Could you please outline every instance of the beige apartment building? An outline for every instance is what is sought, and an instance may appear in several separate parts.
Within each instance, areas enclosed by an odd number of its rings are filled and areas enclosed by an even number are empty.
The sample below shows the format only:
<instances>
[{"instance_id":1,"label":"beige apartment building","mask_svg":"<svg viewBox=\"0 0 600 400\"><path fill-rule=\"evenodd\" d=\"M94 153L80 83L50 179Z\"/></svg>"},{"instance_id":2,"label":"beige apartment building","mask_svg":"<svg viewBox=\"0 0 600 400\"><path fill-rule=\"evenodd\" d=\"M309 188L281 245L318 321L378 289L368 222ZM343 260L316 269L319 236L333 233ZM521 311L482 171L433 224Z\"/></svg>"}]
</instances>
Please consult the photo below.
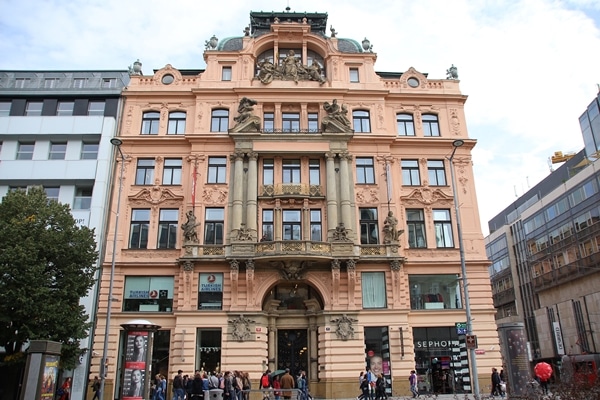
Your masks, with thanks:
<instances>
[{"instance_id":1,"label":"beige apartment building","mask_svg":"<svg viewBox=\"0 0 600 400\"><path fill-rule=\"evenodd\" d=\"M114 259L105 398L128 391L133 370L140 369L145 384L158 372L171 379L176 372L241 370L249 373L255 389L263 370L305 370L312 395L317 398L354 398L358 393L358 374L367 366L385 376L390 394L407 396L409 371L416 368L422 393L463 393L472 390L471 365L460 323L466 321L459 244L451 181L451 159L455 169L474 332L478 338L477 360L481 390L487 390L490 369L501 364L483 236L481 232L471 155L476 140L469 138L464 112L467 96L461 94L453 67L446 77L435 78L414 68L392 73L375 71L376 55L367 39L361 42L338 37L324 13L253 12L244 36L206 41L205 70L181 70L169 64L152 74L144 74L137 63L124 94L124 107L115 156L113 195L108 232L114 232L116 253L109 233L103 271L94 349L97 363L91 367L91 377L100 373L112 266ZM135 360L135 344L140 336L143 357ZM134 320L141 325L129 332L120 326ZM157 332L144 328L145 320L156 326Z\"/></svg>"}]
</instances>

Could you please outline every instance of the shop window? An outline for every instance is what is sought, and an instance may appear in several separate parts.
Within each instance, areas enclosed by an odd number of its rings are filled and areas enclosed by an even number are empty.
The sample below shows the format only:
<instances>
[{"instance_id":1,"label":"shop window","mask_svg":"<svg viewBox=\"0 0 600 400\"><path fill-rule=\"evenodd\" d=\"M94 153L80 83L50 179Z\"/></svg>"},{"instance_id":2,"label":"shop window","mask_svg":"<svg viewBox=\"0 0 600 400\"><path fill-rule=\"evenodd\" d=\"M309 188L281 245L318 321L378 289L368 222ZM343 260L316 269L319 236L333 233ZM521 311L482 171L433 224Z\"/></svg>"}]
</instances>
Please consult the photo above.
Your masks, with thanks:
<instances>
[{"instance_id":1,"label":"shop window","mask_svg":"<svg viewBox=\"0 0 600 400\"><path fill-rule=\"evenodd\" d=\"M438 274L434 275L409 275L411 309L416 310L462 309L461 288L458 278L456 274Z\"/></svg>"},{"instance_id":2,"label":"shop window","mask_svg":"<svg viewBox=\"0 0 600 400\"><path fill-rule=\"evenodd\" d=\"M361 285L362 289L362 302L363 308L387 308L386 297L385 272L362 272L362 281Z\"/></svg>"},{"instance_id":3,"label":"shop window","mask_svg":"<svg viewBox=\"0 0 600 400\"><path fill-rule=\"evenodd\" d=\"M195 370L214 371L219 371L221 367L221 344L222 332L220 328L208 329L198 328L196 332L196 337Z\"/></svg>"},{"instance_id":4,"label":"shop window","mask_svg":"<svg viewBox=\"0 0 600 400\"><path fill-rule=\"evenodd\" d=\"M160 276L156 277L140 276L125 276L125 285L123 307L123 311L140 312L171 312L173 306L174 278L171 276Z\"/></svg>"},{"instance_id":5,"label":"shop window","mask_svg":"<svg viewBox=\"0 0 600 400\"><path fill-rule=\"evenodd\" d=\"M198 310L222 310L223 294L223 274L219 273L200 273L199 276Z\"/></svg>"}]
</instances>

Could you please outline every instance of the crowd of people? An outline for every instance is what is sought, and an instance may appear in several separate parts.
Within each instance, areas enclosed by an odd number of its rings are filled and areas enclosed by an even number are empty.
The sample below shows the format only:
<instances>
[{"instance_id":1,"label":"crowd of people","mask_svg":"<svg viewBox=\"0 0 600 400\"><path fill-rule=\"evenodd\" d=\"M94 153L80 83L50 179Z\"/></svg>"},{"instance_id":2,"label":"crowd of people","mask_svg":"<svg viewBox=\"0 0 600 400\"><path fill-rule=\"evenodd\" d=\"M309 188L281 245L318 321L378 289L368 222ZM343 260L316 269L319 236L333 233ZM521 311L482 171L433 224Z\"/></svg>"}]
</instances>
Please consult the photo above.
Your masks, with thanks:
<instances>
[{"instance_id":1,"label":"crowd of people","mask_svg":"<svg viewBox=\"0 0 600 400\"><path fill-rule=\"evenodd\" d=\"M252 387L251 381L248 373L241 371L229 371L222 373L209 373L198 369L193 376L183 374L183 370L179 370L173 378L173 400L209 400L207 396L211 389L219 389L223 391L223 400L249 400ZM281 376L272 374L270 370L264 372L259 382L259 390L263 391L263 400L287 400L292 398L293 389L298 389L298 400L310 400L305 372L301 371L296 380L291 375L288 368ZM165 400L167 387L166 376L157 373L151 387L151 400Z\"/></svg>"}]
</instances>

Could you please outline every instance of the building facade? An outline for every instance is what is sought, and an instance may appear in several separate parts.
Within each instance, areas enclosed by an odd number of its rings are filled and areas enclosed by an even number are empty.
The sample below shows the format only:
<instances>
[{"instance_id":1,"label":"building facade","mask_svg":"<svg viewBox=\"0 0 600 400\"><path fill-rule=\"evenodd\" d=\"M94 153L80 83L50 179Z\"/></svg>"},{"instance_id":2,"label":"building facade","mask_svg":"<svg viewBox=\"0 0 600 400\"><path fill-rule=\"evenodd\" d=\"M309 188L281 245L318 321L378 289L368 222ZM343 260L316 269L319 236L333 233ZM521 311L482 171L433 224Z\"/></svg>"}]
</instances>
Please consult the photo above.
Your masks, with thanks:
<instances>
[{"instance_id":1,"label":"building facade","mask_svg":"<svg viewBox=\"0 0 600 400\"><path fill-rule=\"evenodd\" d=\"M43 186L49 198L71 206L72 213L78 224L94 228L100 254L104 253L106 213L109 196L112 163L112 147L109 141L115 135L121 106L120 102L121 90L129 83L129 72L125 71L0 71L0 198L4 197L10 190L35 186ZM79 366L73 371L66 371L65 376L73 376L72 399L83 399L86 391L92 345L91 336L81 341L82 353ZM97 287L94 287L86 298L81 299L81 304L85 306L91 321L95 320Z\"/></svg>"},{"instance_id":2,"label":"building facade","mask_svg":"<svg viewBox=\"0 0 600 400\"><path fill-rule=\"evenodd\" d=\"M600 203L597 147L588 145L592 126L598 113L598 104L596 98L580 119L584 136L587 148L567 159L565 163L489 222L490 234L486 239L486 251L492 263L490 267L494 305L498 311L497 324L522 324L526 339L528 361L533 365L541 360L553 363L556 373L560 374L563 357L600 352L600 340L596 329L600 321L600 293L598 289L600 278L598 258L600 239ZM509 350L503 346L503 357L510 363Z\"/></svg>"},{"instance_id":3,"label":"building facade","mask_svg":"<svg viewBox=\"0 0 600 400\"><path fill-rule=\"evenodd\" d=\"M483 236L481 232L470 152L476 142L468 136L464 111L465 98L456 79L432 79L413 68L395 74L375 72L376 55L366 39L361 43L326 32L327 14L253 12L245 36L206 41L205 70L180 70L169 64L150 75L134 75L124 93L123 119L118 131L123 157L116 153L116 163L124 163L123 197L112 196L111 207L123 210L117 227L112 213L108 229L116 231L116 253L111 255L112 237L108 237L94 350L100 353L105 330L109 287L113 288L108 355L107 393L125 393L136 368L142 370L145 384L158 372L170 378L178 371L248 371L256 389L262 371L290 368L293 373L305 370L313 396L323 398L356 397L358 373L368 365L387 378L390 393L408 394L408 376L411 369L418 369L422 391L441 393L469 392L472 384L464 333L455 323L466 321L465 302L460 281L461 267L448 156L454 151L461 211L474 331L479 339L480 381L487 383L489 368L501 365ZM134 336L143 336L148 357L142 365L131 362ZM127 332L120 327L132 320L148 321L160 328L153 336L149 331ZM112 256L116 259L113 282L109 274ZM465 142L459 149L452 146L457 138Z\"/></svg>"}]
</instances>

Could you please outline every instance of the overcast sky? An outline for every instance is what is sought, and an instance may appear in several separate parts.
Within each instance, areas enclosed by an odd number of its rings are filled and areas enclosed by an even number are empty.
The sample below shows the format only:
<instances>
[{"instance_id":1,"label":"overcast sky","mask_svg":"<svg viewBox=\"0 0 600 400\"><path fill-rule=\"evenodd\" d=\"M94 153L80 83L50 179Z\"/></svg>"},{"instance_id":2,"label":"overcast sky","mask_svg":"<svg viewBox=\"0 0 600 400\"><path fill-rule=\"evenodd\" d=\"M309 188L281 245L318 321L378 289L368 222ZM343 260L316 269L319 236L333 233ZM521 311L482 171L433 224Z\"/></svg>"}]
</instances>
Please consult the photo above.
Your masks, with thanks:
<instances>
[{"instance_id":1,"label":"overcast sky","mask_svg":"<svg viewBox=\"0 0 600 400\"><path fill-rule=\"evenodd\" d=\"M487 222L550 173L549 158L555 151L576 152L584 147L577 119L597 94L600 81L600 0L534 0L514 1L492 0L382 0L368 1L286 0L282 1L206 0L135 1L127 0L0 0L0 70L66 70L125 69L137 59L142 62L145 75L168 64L181 69L200 69L206 67L203 58L204 44L214 33L219 39L242 35L251 11L282 11L288 6L295 12L326 12L339 37L360 41L367 36L377 54L376 71L403 72L412 67L434 79L443 79L447 68L454 64L458 69L461 91L468 96L466 112L469 137L478 140L473 156L483 234L488 235Z\"/></svg>"}]
</instances>

